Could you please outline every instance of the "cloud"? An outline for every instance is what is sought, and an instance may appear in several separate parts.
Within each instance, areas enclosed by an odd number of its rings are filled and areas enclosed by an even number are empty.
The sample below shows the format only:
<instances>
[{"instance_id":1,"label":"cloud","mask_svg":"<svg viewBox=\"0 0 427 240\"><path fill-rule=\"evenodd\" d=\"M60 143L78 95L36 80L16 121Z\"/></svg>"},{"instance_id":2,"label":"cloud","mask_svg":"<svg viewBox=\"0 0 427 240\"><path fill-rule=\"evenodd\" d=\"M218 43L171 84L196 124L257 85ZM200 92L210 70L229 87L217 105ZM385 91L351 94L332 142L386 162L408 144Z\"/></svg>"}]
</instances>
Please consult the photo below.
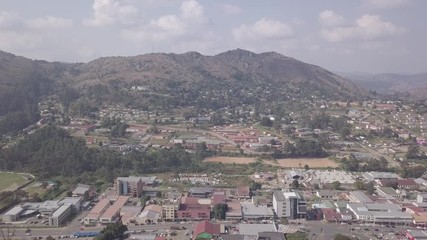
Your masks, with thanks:
<instances>
[{"instance_id":1,"label":"cloud","mask_svg":"<svg viewBox=\"0 0 427 240\"><path fill-rule=\"evenodd\" d=\"M113 0L95 0L92 6L93 12L93 18L86 19L82 22L86 25L93 26L105 26L115 24L117 23L122 24L130 24L134 23L137 17L139 12L137 8L131 5L123 5L121 2Z\"/></svg>"},{"instance_id":2,"label":"cloud","mask_svg":"<svg viewBox=\"0 0 427 240\"><path fill-rule=\"evenodd\" d=\"M340 26L345 23L345 20L343 16L337 14L331 10L325 10L319 14L319 21L323 26L332 27Z\"/></svg>"},{"instance_id":3,"label":"cloud","mask_svg":"<svg viewBox=\"0 0 427 240\"><path fill-rule=\"evenodd\" d=\"M363 5L369 8L382 9L387 9L404 7L410 5L411 1L409 0L363 0Z\"/></svg>"},{"instance_id":4,"label":"cloud","mask_svg":"<svg viewBox=\"0 0 427 240\"><path fill-rule=\"evenodd\" d=\"M15 13L3 11L1 12L0 13L0 29L15 29L21 26L22 25L22 21L21 21L16 13Z\"/></svg>"},{"instance_id":5,"label":"cloud","mask_svg":"<svg viewBox=\"0 0 427 240\"><path fill-rule=\"evenodd\" d=\"M30 28L38 29L55 28L62 28L69 27L73 25L73 23L71 19L59 18L57 17L47 16L45 17L33 19L26 21L27 26Z\"/></svg>"},{"instance_id":6,"label":"cloud","mask_svg":"<svg viewBox=\"0 0 427 240\"><path fill-rule=\"evenodd\" d=\"M289 37L293 35L293 31L291 27L283 22L267 18L263 18L251 25L247 25L243 24L238 27L233 29L232 32L234 39L237 41L257 40L280 39Z\"/></svg>"},{"instance_id":7,"label":"cloud","mask_svg":"<svg viewBox=\"0 0 427 240\"><path fill-rule=\"evenodd\" d=\"M353 25L345 27L336 27L328 29L328 28L321 29L320 34L326 41L333 42L338 42L350 39L360 39L371 40L389 36L393 36L401 34L406 30L391 23L392 22L383 21L380 16L376 15L364 15L357 19Z\"/></svg>"},{"instance_id":8,"label":"cloud","mask_svg":"<svg viewBox=\"0 0 427 240\"><path fill-rule=\"evenodd\" d=\"M122 36L126 39L138 42L147 42L155 44L165 43L178 45L178 41L182 41L185 37L187 41L194 41L203 37L203 36L209 30L205 28L208 20L204 13L203 6L194 0L188 0L181 3L178 14L172 14L159 17L148 22L148 24L144 24L137 27L127 28L122 31Z\"/></svg>"},{"instance_id":9,"label":"cloud","mask_svg":"<svg viewBox=\"0 0 427 240\"><path fill-rule=\"evenodd\" d=\"M241 13L241 8L237 6L229 4L225 4L222 6L222 10L223 14L228 15L236 15Z\"/></svg>"}]
</instances>

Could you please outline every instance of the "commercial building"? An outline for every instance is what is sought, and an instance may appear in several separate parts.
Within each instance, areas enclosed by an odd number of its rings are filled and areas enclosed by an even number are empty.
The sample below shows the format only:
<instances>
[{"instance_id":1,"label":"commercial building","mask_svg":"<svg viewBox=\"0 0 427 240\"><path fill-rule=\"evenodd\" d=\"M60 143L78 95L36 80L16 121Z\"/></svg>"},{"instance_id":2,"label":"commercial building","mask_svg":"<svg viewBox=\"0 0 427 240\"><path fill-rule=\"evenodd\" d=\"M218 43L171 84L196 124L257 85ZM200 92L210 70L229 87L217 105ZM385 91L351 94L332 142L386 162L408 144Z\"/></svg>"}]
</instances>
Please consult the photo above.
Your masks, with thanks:
<instances>
[{"instance_id":1,"label":"commercial building","mask_svg":"<svg viewBox=\"0 0 427 240\"><path fill-rule=\"evenodd\" d=\"M100 218L100 222L103 224L112 223L116 222L120 217L120 211L122 207L126 204L129 198L130 197L124 196L119 196L110 207L109 206L101 216Z\"/></svg>"},{"instance_id":2,"label":"commercial building","mask_svg":"<svg viewBox=\"0 0 427 240\"><path fill-rule=\"evenodd\" d=\"M283 218L296 219L301 218L305 218L306 215L307 205L304 199L296 192L276 191L273 195L273 208L278 218Z\"/></svg>"},{"instance_id":3,"label":"commercial building","mask_svg":"<svg viewBox=\"0 0 427 240\"><path fill-rule=\"evenodd\" d=\"M105 198L99 201L86 216L84 219L84 224L87 225L95 225L98 221L102 213L103 214L105 212L110 205L110 200Z\"/></svg>"},{"instance_id":4,"label":"commercial building","mask_svg":"<svg viewBox=\"0 0 427 240\"><path fill-rule=\"evenodd\" d=\"M378 224L408 224L412 223L413 218L412 218L411 214L402 211L402 209L399 205L388 203L361 203L351 202L347 204L347 208L355 215L356 219L362 222L370 222Z\"/></svg>"},{"instance_id":5,"label":"commercial building","mask_svg":"<svg viewBox=\"0 0 427 240\"><path fill-rule=\"evenodd\" d=\"M242 235L247 236L254 236L258 237L258 234L261 232L277 232L277 228L276 228L275 224L245 224L242 223L238 224L239 233Z\"/></svg>"},{"instance_id":6,"label":"commercial building","mask_svg":"<svg viewBox=\"0 0 427 240\"><path fill-rule=\"evenodd\" d=\"M178 205L177 203L169 202L168 203L164 203L162 206L162 215L164 220L167 221L174 221L176 217L176 213L178 209Z\"/></svg>"},{"instance_id":7,"label":"commercial building","mask_svg":"<svg viewBox=\"0 0 427 240\"><path fill-rule=\"evenodd\" d=\"M257 220L270 219L274 218L274 213L272 209L268 207L262 206L256 206L255 204L251 203L242 203L242 208L243 218L247 220Z\"/></svg>"},{"instance_id":8,"label":"commercial building","mask_svg":"<svg viewBox=\"0 0 427 240\"><path fill-rule=\"evenodd\" d=\"M69 219L73 212L76 213L80 212L81 197L69 197L59 201L50 201L30 203L24 203L17 205L5 213L2 218L4 222L13 222L31 217L37 214L39 214L49 219L48 223L52 226L58 226L69 220Z\"/></svg>"},{"instance_id":9,"label":"commercial building","mask_svg":"<svg viewBox=\"0 0 427 240\"><path fill-rule=\"evenodd\" d=\"M188 196L193 197L203 198L207 198L211 197L213 192L213 188L209 187L193 187L189 190L188 195Z\"/></svg>"},{"instance_id":10,"label":"commercial building","mask_svg":"<svg viewBox=\"0 0 427 240\"><path fill-rule=\"evenodd\" d=\"M116 180L116 185L117 193L118 195L122 195L136 197L142 196L141 195L143 191L143 183L141 179L141 177L130 176L128 177L118 177Z\"/></svg>"},{"instance_id":11,"label":"commercial building","mask_svg":"<svg viewBox=\"0 0 427 240\"><path fill-rule=\"evenodd\" d=\"M202 201L206 199L201 199L190 197L182 197L177 211L177 219L182 220L201 220L210 219L211 209L210 204L210 199L208 199L209 201Z\"/></svg>"},{"instance_id":12,"label":"commercial building","mask_svg":"<svg viewBox=\"0 0 427 240\"><path fill-rule=\"evenodd\" d=\"M61 225L67 221L71 215L72 213L72 205L70 205L66 204L68 205L63 205L56 210L49 219L49 224L50 226L54 226L56 227Z\"/></svg>"}]
</instances>

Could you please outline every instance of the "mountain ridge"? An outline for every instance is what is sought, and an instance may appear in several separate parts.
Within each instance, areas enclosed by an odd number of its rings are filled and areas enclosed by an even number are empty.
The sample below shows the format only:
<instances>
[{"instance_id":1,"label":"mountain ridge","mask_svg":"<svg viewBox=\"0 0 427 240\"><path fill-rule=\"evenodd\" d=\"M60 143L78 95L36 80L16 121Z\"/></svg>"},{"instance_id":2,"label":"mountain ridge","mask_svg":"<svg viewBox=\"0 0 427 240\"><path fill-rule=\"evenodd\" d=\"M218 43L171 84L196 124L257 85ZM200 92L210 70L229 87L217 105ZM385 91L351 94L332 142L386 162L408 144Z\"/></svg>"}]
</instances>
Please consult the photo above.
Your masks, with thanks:
<instances>
[{"instance_id":1,"label":"mountain ridge","mask_svg":"<svg viewBox=\"0 0 427 240\"><path fill-rule=\"evenodd\" d=\"M180 54L170 53L152 53L123 57L119 56L109 57L102 57L86 63L72 63L50 62L42 60L33 60L0 51L0 74L9 78L19 78L19 73L24 73L28 76L35 72L49 79L53 79L58 84L66 84L74 88L84 88L88 86L113 82L128 87L132 85L146 85L152 88L160 88L166 90L165 84L179 85L190 87L195 84L239 84L246 83L253 87L264 84L274 84L284 86L307 88L325 95L329 95L343 99L356 96L366 96L367 94L353 83L327 70L315 65L306 63L290 57L274 52L255 53L241 49L235 49L214 55L208 56L192 51ZM0 78L0 84L6 80Z\"/></svg>"}]
</instances>

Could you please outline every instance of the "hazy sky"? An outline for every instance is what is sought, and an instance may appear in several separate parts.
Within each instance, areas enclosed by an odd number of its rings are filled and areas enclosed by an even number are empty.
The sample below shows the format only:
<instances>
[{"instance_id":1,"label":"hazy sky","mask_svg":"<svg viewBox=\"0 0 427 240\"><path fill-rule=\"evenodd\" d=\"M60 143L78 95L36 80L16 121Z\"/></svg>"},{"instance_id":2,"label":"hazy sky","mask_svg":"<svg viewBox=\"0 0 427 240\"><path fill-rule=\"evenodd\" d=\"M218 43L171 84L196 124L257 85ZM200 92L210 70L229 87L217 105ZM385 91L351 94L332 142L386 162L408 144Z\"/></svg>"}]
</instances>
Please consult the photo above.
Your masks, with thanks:
<instances>
[{"instance_id":1,"label":"hazy sky","mask_svg":"<svg viewBox=\"0 0 427 240\"><path fill-rule=\"evenodd\" d=\"M197 51L203 54L213 55L231 49L241 48L256 52L275 51L294 58L321 66L333 71L389 72L427 72L427 0L239 0L92 0L0 0L0 50L35 59L42 59L52 61L87 62L102 56L127 56L155 52L169 52L180 53L190 51Z\"/></svg>"}]
</instances>

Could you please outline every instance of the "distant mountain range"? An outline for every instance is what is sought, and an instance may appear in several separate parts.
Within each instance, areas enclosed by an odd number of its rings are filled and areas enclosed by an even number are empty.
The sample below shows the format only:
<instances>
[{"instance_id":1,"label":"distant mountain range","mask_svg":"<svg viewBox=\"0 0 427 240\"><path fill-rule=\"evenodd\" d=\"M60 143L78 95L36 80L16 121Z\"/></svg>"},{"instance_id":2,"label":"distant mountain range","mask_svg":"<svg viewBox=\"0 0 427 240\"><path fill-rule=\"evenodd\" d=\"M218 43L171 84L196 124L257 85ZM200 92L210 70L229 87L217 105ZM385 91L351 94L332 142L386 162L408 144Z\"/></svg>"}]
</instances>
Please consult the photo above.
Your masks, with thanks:
<instances>
[{"instance_id":1,"label":"distant mountain range","mask_svg":"<svg viewBox=\"0 0 427 240\"><path fill-rule=\"evenodd\" d=\"M354 83L320 67L302 62L292 58L273 52L257 54L244 50L239 49L229 51L213 56L205 56L195 52L189 52L182 54L174 54L156 53L127 57L103 57L87 63L71 63L50 62L38 60L31 60L8 53L0 52L0 87L18 82L35 74L61 84L66 84L74 88L83 88L87 86L110 84L125 86L142 85L150 90L159 90L166 91L177 87L188 88L205 85L232 86L236 85L254 88L267 84L273 85L277 88L297 88L308 94L312 92L331 97L344 99L359 96L366 96L366 92L358 88Z\"/></svg>"},{"instance_id":2,"label":"distant mountain range","mask_svg":"<svg viewBox=\"0 0 427 240\"><path fill-rule=\"evenodd\" d=\"M398 92L405 93L409 93L416 96L426 98L427 96L427 73L413 74L408 74L386 73L378 74L356 73L337 73L340 75L351 80L360 86L366 89L378 91L376 92L381 93L393 93Z\"/></svg>"}]
</instances>

